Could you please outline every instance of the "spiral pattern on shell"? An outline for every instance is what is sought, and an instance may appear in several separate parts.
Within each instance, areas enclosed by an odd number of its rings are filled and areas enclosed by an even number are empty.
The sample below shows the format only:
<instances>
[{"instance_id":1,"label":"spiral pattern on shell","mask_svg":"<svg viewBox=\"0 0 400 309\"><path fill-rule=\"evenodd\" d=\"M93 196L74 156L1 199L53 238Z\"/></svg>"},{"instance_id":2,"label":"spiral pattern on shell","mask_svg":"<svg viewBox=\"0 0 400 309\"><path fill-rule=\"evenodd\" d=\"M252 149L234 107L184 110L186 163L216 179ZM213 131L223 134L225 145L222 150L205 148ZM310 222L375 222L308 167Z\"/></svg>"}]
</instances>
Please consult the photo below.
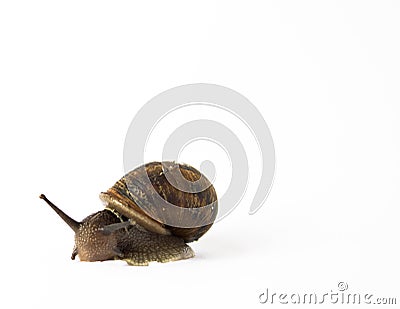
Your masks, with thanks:
<instances>
[{"instance_id":1,"label":"spiral pattern on shell","mask_svg":"<svg viewBox=\"0 0 400 309\"><path fill-rule=\"evenodd\" d=\"M218 209L218 204L216 191L207 178L196 169L186 164L178 164L174 162L164 161L166 162L152 162L141 166L128 173L118 181L105 193L118 199L132 209L153 219L169 230L174 235L182 238L187 242L196 240L202 236L212 225L217 215ZM169 181L171 179L180 182L179 186L190 186L184 190L180 190ZM181 182L176 175L182 175L186 181ZM123 209L114 206L118 211L125 215ZM167 226L166 222L175 223Z\"/></svg>"}]
</instances>

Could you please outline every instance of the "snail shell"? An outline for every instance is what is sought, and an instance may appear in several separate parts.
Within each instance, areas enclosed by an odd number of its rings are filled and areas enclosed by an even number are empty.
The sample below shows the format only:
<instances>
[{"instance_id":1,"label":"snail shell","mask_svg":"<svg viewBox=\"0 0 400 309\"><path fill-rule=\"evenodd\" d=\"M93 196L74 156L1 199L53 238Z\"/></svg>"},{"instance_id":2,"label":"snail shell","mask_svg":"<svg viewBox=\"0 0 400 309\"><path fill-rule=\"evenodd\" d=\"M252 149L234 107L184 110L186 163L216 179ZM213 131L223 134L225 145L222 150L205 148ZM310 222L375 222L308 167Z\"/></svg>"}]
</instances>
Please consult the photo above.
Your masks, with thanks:
<instances>
[{"instance_id":1,"label":"snail shell","mask_svg":"<svg viewBox=\"0 0 400 309\"><path fill-rule=\"evenodd\" d=\"M212 183L200 172L191 166L168 161L148 163L137 168L128 173L118 181L108 191L100 193L100 198L108 209L113 210L139 224L149 231L165 235L174 235L181 238L186 242L190 242L199 239L212 225L216 217L218 209L217 195ZM178 207L165 207L167 202ZM171 222L175 222L174 226L166 224Z\"/></svg>"}]
</instances>

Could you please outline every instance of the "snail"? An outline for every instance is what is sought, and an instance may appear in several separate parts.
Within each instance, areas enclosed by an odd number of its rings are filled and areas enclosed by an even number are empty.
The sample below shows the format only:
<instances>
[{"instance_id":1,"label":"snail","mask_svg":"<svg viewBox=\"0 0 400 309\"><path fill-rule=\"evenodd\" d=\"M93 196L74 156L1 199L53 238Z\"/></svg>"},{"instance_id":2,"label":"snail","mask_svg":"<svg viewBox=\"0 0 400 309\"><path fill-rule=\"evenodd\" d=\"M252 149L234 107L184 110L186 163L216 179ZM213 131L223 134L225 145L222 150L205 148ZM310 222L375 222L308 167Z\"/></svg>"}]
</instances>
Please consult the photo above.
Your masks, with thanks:
<instances>
[{"instance_id":1,"label":"snail","mask_svg":"<svg viewBox=\"0 0 400 309\"><path fill-rule=\"evenodd\" d=\"M164 262L174 261L194 257L194 252L187 243L197 240L207 232L215 221L218 209L217 195L213 186L207 178L199 171L191 166L168 161L146 163L129 172L118 181L108 191L100 193L100 198L105 205L105 209L90 215L78 222L67 215L42 194L40 196L69 226L75 233L75 245L71 257L73 261L77 255L81 261L102 261L115 259L124 260L130 265L148 265L151 261Z\"/></svg>"}]
</instances>

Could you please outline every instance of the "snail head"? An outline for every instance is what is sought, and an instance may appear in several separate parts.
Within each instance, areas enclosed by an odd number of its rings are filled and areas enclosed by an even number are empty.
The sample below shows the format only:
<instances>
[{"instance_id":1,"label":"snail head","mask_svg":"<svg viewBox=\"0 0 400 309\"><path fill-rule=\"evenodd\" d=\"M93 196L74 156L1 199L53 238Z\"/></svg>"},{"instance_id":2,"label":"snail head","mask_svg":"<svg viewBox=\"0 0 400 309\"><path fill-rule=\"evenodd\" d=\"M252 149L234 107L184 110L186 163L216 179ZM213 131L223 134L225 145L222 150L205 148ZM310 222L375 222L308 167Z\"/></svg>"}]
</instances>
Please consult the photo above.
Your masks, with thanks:
<instances>
[{"instance_id":1,"label":"snail head","mask_svg":"<svg viewBox=\"0 0 400 309\"><path fill-rule=\"evenodd\" d=\"M125 232L124 229L130 225L129 221L121 222L120 218L110 210L106 209L97 212L88 216L80 222L74 220L51 202L47 198L43 193L39 197L44 200L67 224L75 233L75 246L71 258L74 259L78 255L81 261L103 261L113 259L116 257L122 257L122 252L118 249L118 244Z\"/></svg>"}]
</instances>

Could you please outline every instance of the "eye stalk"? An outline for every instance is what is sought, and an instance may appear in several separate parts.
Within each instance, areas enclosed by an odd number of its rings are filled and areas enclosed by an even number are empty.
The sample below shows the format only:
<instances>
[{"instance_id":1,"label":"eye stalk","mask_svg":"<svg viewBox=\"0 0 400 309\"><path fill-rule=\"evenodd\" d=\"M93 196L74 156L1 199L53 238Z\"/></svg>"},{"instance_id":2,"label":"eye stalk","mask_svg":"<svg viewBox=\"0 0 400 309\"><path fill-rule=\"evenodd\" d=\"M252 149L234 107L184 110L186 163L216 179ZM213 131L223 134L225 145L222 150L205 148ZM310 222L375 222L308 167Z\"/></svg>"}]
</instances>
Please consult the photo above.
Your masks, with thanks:
<instances>
[{"instance_id":1,"label":"eye stalk","mask_svg":"<svg viewBox=\"0 0 400 309\"><path fill-rule=\"evenodd\" d=\"M66 214L49 200L47 198L44 194L42 194L38 197L44 200L68 225L75 233L79 230L80 224L80 223L76 221Z\"/></svg>"}]
</instances>

